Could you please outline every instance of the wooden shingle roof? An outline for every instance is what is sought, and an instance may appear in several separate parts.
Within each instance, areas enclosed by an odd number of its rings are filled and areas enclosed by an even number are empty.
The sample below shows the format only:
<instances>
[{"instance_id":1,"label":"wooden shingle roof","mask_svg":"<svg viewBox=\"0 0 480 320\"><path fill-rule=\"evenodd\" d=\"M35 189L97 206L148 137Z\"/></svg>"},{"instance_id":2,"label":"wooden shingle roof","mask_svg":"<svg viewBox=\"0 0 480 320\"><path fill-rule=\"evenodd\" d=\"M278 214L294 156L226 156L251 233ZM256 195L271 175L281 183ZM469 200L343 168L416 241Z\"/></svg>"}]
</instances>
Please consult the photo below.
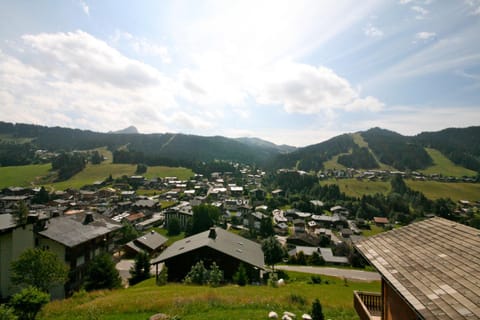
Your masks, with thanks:
<instances>
[{"instance_id":1,"label":"wooden shingle roof","mask_svg":"<svg viewBox=\"0 0 480 320\"><path fill-rule=\"evenodd\" d=\"M371 237L357 243L356 247L372 264L379 271L383 277L404 299L419 315L425 319L480 319L480 230L441 218L433 218Z\"/></svg>"}]
</instances>

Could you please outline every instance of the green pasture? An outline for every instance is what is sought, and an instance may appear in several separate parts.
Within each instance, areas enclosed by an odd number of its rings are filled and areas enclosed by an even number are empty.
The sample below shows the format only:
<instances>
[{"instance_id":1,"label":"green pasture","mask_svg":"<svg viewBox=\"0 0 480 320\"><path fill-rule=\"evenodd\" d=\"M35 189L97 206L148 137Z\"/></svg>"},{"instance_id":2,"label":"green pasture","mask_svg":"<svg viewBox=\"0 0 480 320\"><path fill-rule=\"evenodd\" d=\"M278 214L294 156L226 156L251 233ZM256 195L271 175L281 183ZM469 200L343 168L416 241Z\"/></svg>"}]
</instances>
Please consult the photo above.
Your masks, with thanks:
<instances>
[{"instance_id":1,"label":"green pasture","mask_svg":"<svg viewBox=\"0 0 480 320\"><path fill-rule=\"evenodd\" d=\"M379 292L380 288L380 282L345 282L341 279L332 277L321 276L322 284L309 284L311 275L289 272L289 279L284 287L274 288L267 286L250 286L241 287L234 285L228 285L215 288L204 286L197 286L178 284L169 284L165 286L156 286L153 278L130 288L111 291L101 291L79 294L75 297L66 300L50 302L42 311L38 318L43 320L56 319L136 319L146 320L150 316L157 313L164 313L182 320L225 319L266 319L269 312L273 310L281 315L285 311L294 312L299 319L303 313L310 313L312 301L317 298L321 301L325 318L338 320L359 319L353 307L353 291L358 290Z\"/></svg>"},{"instance_id":2,"label":"green pasture","mask_svg":"<svg viewBox=\"0 0 480 320\"><path fill-rule=\"evenodd\" d=\"M29 165L22 166L18 166L0 167L0 188L3 188L13 186L28 187L38 181L43 177L47 176L51 168L51 164L47 164Z\"/></svg>"},{"instance_id":3,"label":"green pasture","mask_svg":"<svg viewBox=\"0 0 480 320\"><path fill-rule=\"evenodd\" d=\"M466 200L475 201L480 200L480 183L450 183L434 181L421 181L405 180L406 184L411 188L418 191L422 192L427 198L434 200L440 198L449 198L455 201L462 200Z\"/></svg>"},{"instance_id":4,"label":"green pasture","mask_svg":"<svg viewBox=\"0 0 480 320\"><path fill-rule=\"evenodd\" d=\"M349 196L356 197L360 197L364 195L372 195L378 193L387 194L390 190L390 181L374 181L351 179L330 179L319 182L322 185L333 184L337 184L342 192Z\"/></svg>"}]
</instances>

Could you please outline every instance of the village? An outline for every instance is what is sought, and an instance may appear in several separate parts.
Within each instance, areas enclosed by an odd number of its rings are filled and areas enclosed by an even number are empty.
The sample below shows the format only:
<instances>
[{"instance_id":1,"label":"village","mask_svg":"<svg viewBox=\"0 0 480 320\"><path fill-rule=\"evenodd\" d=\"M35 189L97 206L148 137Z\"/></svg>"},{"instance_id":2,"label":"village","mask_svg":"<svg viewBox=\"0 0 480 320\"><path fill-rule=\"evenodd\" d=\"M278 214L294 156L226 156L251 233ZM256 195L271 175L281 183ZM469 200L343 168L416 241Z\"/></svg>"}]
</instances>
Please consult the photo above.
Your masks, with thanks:
<instances>
[{"instance_id":1,"label":"village","mask_svg":"<svg viewBox=\"0 0 480 320\"><path fill-rule=\"evenodd\" d=\"M364 235L371 229L390 230L398 227L397 223L383 216L375 217L370 221L357 217L342 205L327 206L320 200L309 200L313 212L303 212L288 206L269 208L267 198L286 197L282 189L266 190L262 184L265 173L247 166L238 167L239 175L228 172L215 172L207 176L196 174L189 180L180 180L176 177L169 177L148 179L140 175L99 181L78 190L70 189L49 193L43 188L27 188L15 187L5 188L0 195L0 247L2 251L0 262L0 294L4 300L16 291L9 278L9 266L25 249L38 248L54 251L70 269L67 284L51 289L52 298L66 298L82 288L87 267L94 258L103 253L109 253L118 266L124 265L142 252L148 253L152 274L158 278L162 266L168 266L168 281L181 281L199 259L207 264L214 262L220 265L226 279L232 279L240 264L245 265L252 283L260 281L263 274L269 271L260 244L267 236L274 236L287 252L281 263L288 265L343 266L364 267L368 262L372 263L368 252L360 254L356 244L368 240ZM207 205L218 209L221 214L216 224L207 231L189 236L169 244L167 229L174 221L182 233L191 226L195 206ZM460 201L456 212L460 214L478 209L479 203ZM25 221L19 221L15 214L22 205L29 210ZM370 308L379 308L378 298L368 298ZM125 229L135 230L136 237L126 239ZM127 268L120 271L126 286L129 276ZM370 294L356 293L354 298L360 301ZM361 302L356 308L359 315L367 307Z\"/></svg>"}]
</instances>

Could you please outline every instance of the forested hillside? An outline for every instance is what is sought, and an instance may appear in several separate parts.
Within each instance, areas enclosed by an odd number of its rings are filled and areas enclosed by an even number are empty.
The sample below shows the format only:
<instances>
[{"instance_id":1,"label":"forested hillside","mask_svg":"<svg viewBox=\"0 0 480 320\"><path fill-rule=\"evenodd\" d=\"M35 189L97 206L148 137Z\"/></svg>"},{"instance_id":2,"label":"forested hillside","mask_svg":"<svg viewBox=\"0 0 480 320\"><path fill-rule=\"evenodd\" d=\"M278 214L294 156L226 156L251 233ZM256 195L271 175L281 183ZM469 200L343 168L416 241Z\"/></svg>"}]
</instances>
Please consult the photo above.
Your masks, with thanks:
<instances>
[{"instance_id":1,"label":"forested hillside","mask_svg":"<svg viewBox=\"0 0 480 320\"><path fill-rule=\"evenodd\" d=\"M408 169L413 170L423 169L433 164L432 160L422 145L412 138L401 135L392 131L378 128L374 128L367 131L360 133L371 149L382 163L389 165L399 170L404 170Z\"/></svg>"},{"instance_id":2,"label":"forested hillside","mask_svg":"<svg viewBox=\"0 0 480 320\"><path fill-rule=\"evenodd\" d=\"M232 161L258 165L269 169L292 168L307 171L324 169L324 163L336 157L338 165L358 169L374 169L386 166L400 170L422 170L432 166L435 162L425 148L436 149L455 164L477 172L480 171L480 127L472 127L461 129L447 129L437 132L428 132L413 136L404 136L389 130L375 128L355 134L342 134L324 142L297 149L289 146L281 146L256 138L241 138L233 139L219 136L209 137L168 133L163 134L101 133L84 130L23 124L15 124L0 122L0 166L22 165L43 162L35 152L40 149L52 152L82 150L89 150L100 147L107 147L113 154L114 163L145 163L151 165L185 166L193 169L199 163L221 160ZM360 143L356 139L360 137L365 141Z\"/></svg>"},{"instance_id":3,"label":"forested hillside","mask_svg":"<svg viewBox=\"0 0 480 320\"><path fill-rule=\"evenodd\" d=\"M297 169L306 171L313 170L322 170L324 162L330 159L334 156L342 153L346 153L353 149L356 145L351 135L343 134L321 143L301 148L291 153L283 155L278 155L271 163L272 168L291 168L296 167Z\"/></svg>"},{"instance_id":4,"label":"forested hillside","mask_svg":"<svg viewBox=\"0 0 480 320\"><path fill-rule=\"evenodd\" d=\"M151 164L186 164L198 161L206 161L219 160L238 161L248 163L265 163L266 160L279 153L279 149L269 146L247 144L237 140L218 136L214 137L207 137L179 134L130 134L100 133L84 130L23 124L15 124L0 122L0 166L17 165L33 163L35 151L41 149L52 151L59 151L88 150L105 146L114 153L120 149L125 151L130 155L122 157L117 157L116 162L120 163L143 162Z\"/></svg>"},{"instance_id":5,"label":"forested hillside","mask_svg":"<svg viewBox=\"0 0 480 320\"><path fill-rule=\"evenodd\" d=\"M460 129L454 128L445 129L438 132L425 132L420 134L415 137L415 140L422 144L422 145L436 149L443 153L449 159L456 164L475 171L480 171L480 127L469 127Z\"/></svg>"}]
</instances>

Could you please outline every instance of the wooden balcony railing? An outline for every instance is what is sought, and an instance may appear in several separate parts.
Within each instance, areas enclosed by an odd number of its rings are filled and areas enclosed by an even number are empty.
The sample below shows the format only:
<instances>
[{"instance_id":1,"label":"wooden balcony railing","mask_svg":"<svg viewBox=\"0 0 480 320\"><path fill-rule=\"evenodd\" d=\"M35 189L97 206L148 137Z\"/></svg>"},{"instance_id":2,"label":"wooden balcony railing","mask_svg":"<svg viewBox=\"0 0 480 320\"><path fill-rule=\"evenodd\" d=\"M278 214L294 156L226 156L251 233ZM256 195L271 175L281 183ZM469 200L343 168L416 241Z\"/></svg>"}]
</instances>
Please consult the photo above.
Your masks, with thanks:
<instances>
[{"instance_id":1,"label":"wooden balcony railing","mask_svg":"<svg viewBox=\"0 0 480 320\"><path fill-rule=\"evenodd\" d=\"M382 297L380 293L354 291L354 307L361 320L372 320L381 319L383 309L382 302Z\"/></svg>"}]
</instances>

